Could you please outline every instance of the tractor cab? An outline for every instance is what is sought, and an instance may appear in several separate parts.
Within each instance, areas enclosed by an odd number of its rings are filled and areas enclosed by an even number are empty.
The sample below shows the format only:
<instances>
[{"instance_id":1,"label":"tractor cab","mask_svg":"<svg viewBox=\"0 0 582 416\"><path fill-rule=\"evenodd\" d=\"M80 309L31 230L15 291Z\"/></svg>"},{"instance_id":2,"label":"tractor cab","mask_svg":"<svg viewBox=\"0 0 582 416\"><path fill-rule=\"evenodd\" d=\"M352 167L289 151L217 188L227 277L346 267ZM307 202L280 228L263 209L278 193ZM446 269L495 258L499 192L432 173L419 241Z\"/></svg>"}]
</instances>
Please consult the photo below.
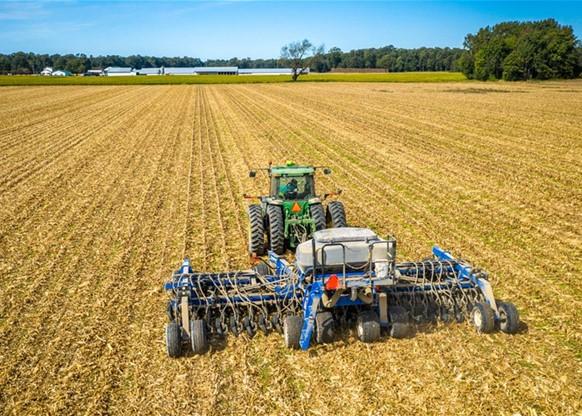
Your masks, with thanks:
<instances>
[{"instance_id":1,"label":"tractor cab","mask_svg":"<svg viewBox=\"0 0 582 416\"><path fill-rule=\"evenodd\" d=\"M315 198L314 167L304 167L292 165L293 166L278 167L272 168L270 172L271 185L270 190L270 195L273 199L288 200L303 200Z\"/></svg>"}]
</instances>

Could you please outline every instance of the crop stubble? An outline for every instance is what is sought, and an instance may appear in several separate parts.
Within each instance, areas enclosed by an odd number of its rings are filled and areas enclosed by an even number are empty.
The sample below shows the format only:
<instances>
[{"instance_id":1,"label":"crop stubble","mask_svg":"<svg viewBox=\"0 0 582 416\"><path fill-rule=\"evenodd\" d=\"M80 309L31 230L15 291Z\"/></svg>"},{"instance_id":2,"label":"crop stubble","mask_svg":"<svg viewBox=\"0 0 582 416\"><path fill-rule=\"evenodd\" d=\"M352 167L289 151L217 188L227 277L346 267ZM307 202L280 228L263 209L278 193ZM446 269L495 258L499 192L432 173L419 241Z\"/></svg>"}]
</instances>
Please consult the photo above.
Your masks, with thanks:
<instances>
[{"instance_id":1,"label":"crop stubble","mask_svg":"<svg viewBox=\"0 0 582 416\"><path fill-rule=\"evenodd\" d=\"M352 84L59 87L2 88L0 101L0 412L11 413L267 413L376 414L417 412L442 413L545 413L574 414L580 411L581 371L581 182L582 86L581 82L531 84ZM266 178L247 179L247 169L288 159L332 167L335 175L319 178L319 191L343 188L350 223L397 235L402 258L423 258L435 242L489 270L497 295L517 303L528 331L513 337L500 334L480 336L466 325L425 328L412 339L363 345L347 335L335 344L315 347L306 354L284 350L279 335L233 338L214 345L211 354L177 360L166 359L162 338L165 298L160 286L184 254L191 257L196 269L217 270L247 267L245 203L241 194L265 192Z\"/></svg>"}]
</instances>

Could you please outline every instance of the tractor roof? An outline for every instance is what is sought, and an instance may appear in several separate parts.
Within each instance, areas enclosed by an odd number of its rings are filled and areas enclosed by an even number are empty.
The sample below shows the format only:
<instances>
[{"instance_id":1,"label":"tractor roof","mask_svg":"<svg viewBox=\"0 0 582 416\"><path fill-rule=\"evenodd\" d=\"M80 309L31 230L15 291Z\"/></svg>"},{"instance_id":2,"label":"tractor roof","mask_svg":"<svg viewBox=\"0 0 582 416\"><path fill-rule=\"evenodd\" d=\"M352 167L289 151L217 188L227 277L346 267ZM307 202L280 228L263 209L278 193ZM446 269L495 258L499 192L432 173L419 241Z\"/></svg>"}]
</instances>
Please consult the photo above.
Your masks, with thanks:
<instances>
[{"instance_id":1,"label":"tractor roof","mask_svg":"<svg viewBox=\"0 0 582 416\"><path fill-rule=\"evenodd\" d=\"M314 167L308 166L299 166L292 164L288 164L281 166L275 166L271 168L271 174L274 176L301 176L311 174L313 174L315 170Z\"/></svg>"}]
</instances>

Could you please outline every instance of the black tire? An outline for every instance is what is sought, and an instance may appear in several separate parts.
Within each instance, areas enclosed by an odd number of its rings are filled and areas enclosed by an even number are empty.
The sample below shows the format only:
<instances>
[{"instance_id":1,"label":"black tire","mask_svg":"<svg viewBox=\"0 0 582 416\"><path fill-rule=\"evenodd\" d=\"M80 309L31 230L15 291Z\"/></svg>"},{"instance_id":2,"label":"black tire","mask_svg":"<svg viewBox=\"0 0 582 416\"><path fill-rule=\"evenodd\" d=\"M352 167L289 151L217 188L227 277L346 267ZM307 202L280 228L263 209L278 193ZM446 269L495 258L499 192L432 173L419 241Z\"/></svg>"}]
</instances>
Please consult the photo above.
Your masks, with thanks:
<instances>
[{"instance_id":1,"label":"black tire","mask_svg":"<svg viewBox=\"0 0 582 416\"><path fill-rule=\"evenodd\" d=\"M253 204L248 207L249 225L248 249L250 255L256 254L257 256L261 256L265 254L265 234L263 218L261 206L257 204Z\"/></svg>"},{"instance_id":2,"label":"black tire","mask_svg":"<svg viewBox=\"0 0 582 416\"><path fill-rule=\"evenodd\" d=\"M327 214L326 219L328 228L336 228L347 227L347 223L345 211L343 203L339 201L330 201L327 207Z\"/></svg>"},{"instance_id":3,"label":"black tire","mask_svg":"<svg viewBox=\"0 0 582 416\"><path fill-rule=\"evenodd\" d=\"M472 322L476 329L480 333L490 333L494 331L495 325L495 317L493 309L488 304L484 303L476 303L473 308L471 314Z\"/></svg>"},{"instance_id":4,"label":"black tire","mask_svg":"<svg viewBox=\"0 0 582 416\"><path fill-rule=\"evenodd\" d=\"M169 357L176 358L182 356L182 343L181 330L179 325L175 322L171 322L166 325L165 331L166 343L166 350Z\"/></svg>"},{"instance_id":5,"label":"black tire","mask_svg":"<svg viewBox=\"0 0 582 416\"><path fill-rule=\"evenodd\" d=\"M409 323L409 315L405 308L399 305L394 305L389 307L388 311L389 319L391 323Z\"/></svg>"},{"instance_id":6,"label":"black tire","mask_svg":"<svg viewBox=\"0 0 582 416\"><path fill-rule=\"evenodd\" d=\"M514 334L518 332L519 328L520 322L519 314L516 307L512 303L506 302L497 302L497 306L499 314L499 329L503 332L510 334Z\"/></svg>"},{"instance_id":7,"label":"black tire","mask_svg":"<svg viewBox=\"0 0 582 416\"><path fill-rule=\"evenodd\" d=\"M397 339L401 339L409 337L411 333L412 329L410 324L406 323L397 322L393 324L392 325L390 329L390 336L393 338Z\"/></svg>"},{"instance_id":8,"label":"black tire","mask_svg":"<svg viewBox=\"0 0 582 416\"><path fill-rule=\"evenodd\" d=\"M262 276L266 276L272 274L271 270L268 265L265 262L261 261L253 267L253 271L257 273Z\"/></svg>"},{"instance_id":9,"label":"black tire","mask_svg":"<svg viewBox=\"0 0 582 416\"><path fill-rule=\"evenodd\" d=\"M280 206L272 205L267 206L267 212L269 227L269 239L270 249L279 255L284 254L285 249L284 222L283 211Z\"/></svg>"},{"instance_id":10,"label":"black tire","mask_svg":"<svg viewBox=\"0 0 582 416\"><path fill-rule=\"evenodd\" d=\"M412 327L410 323L409 315L405 308L399 305L393 305L395 306L390 306L388 311L390 323L390 328L389 335L394 338L399 339L405 338L411 335L412 331Z\"/></svg>"},{"instance_id":11,"label":"black tire","mask_svg":"<svg viewBox=\"0 0 582 416\"><path fill-rule=\"evenodd\" d=\"M316 316L315 325L315 339L316 343L320 344L329 343L333 342L335 334L334 331L334 321L332 313L327 311L325 312L318 312Z\"/></svg>"},{"instance_id":12,"label":"black tire","mask_svg":"<svg viewBox=\"0 0 582 416\"><path fill-rule=\"evenodd\" d=\"M283 330L284 342L286 347L292 349L300 349L299 341L300 342L301 331L303 324L303 319L298 316L291 315L285 317L283 323Z\"/></svg>"},{"instance_id":13,"label":"black tire","mask_svg":"<svg viewBox=\"0 0 582 416\"><path fill-rule=\"evenodd\" d=\"M326 228L326 218L325 211L321 203L317 203L310 206L310 211L311 217L315 224L315 230L317 231L322 230Z\"/></svg>"},{"instance_id":14,"label":"black tire","mask_svg":"<svg viewBox=\"0 0 582 416\"><path fill-rule=\"evenodd\" d=\"M208 348L208 341L206 333L206 326L203 320L190 320L190 335L192 351L196 354L200 354L206 352Z\"/></svg>"},{"instance_id":15,"label":"black tire","mask_svg":"<svg viewBox=\"0 0 582 416\"><path fill-rule=\"evenodd\" d=\"M381 330L380 323L379 319L376 313L372 311L364 311L359 314L357 321L357 334L360 341L367 343L371 343L377 341L380 337Z\"/></svg>"}]
</instances>

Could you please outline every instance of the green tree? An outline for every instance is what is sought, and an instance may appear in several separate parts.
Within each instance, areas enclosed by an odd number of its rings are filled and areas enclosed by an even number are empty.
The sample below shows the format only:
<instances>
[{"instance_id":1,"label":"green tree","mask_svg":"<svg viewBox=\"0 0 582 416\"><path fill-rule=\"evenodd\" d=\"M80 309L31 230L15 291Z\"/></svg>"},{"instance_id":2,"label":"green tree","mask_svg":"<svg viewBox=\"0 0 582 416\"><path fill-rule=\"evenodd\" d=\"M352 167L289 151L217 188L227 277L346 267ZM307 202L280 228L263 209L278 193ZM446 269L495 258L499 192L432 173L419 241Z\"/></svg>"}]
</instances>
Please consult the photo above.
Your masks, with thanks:
<instances>
[{"instance_id":1,"label":"green tree","mask_svg":"<svg viewBox=\"0 0 582 416\"><path fill-rule=\"evenodd\" d=\"M289 66L292 70L292 80L296 81L301 74L308 68L309 68L313 59L323 53L323 46L315 47L309 40L305 39L302 41L292 42L282 47L281 52L281 59L283 63Z\"/></svg>"}]
</instances>

